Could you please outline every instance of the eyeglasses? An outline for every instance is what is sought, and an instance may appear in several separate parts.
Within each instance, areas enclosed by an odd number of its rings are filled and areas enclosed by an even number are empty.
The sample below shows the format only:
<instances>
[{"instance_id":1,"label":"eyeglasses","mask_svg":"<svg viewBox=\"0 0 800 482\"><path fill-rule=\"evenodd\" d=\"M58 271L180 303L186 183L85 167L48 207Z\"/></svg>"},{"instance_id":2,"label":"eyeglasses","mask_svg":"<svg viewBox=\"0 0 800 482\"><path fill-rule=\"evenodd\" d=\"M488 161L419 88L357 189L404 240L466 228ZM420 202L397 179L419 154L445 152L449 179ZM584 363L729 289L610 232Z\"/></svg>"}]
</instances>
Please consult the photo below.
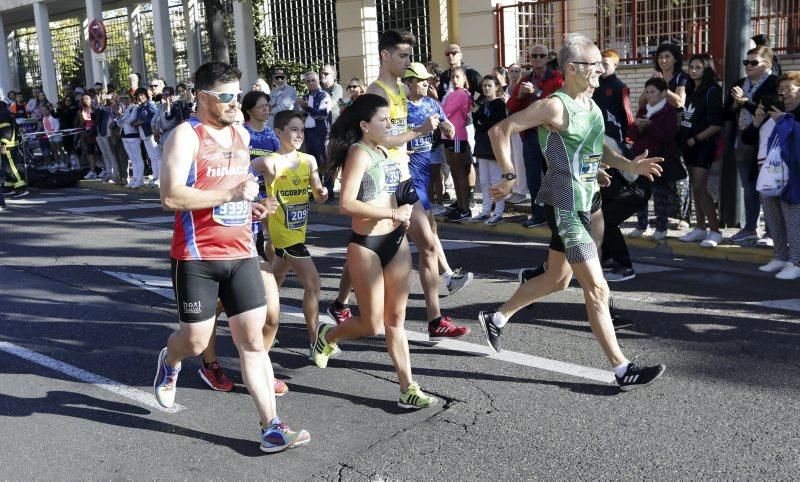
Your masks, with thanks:
<instances>
[{"instance_id":1,"label":"eyeglasses","mask_svg":"<svg viewBox=\"0 0 800 482\"><path fill-rule=\"evenodd\" d=\"M569 63L571 63L579 65L583 65L595 67L602 67L602 61L594 62L585 62L573 61Z\"/></svg>"},{"instance_id":2,"label":"eyeglasses","mask_svg":"<svg viewBox=\"0 0 800 482\"><path fill-rule=\"evenodd\" d=\"M349 85L346 87L348 90L353 89L358 89L361 87L358 85Z\"/></svg>"},{"instance_id":3,"label":"eyeglasses","mask_svg":"<svg viewBox=\"0 0 800 482\"><path fill-rule=\"evenodd\" d=\"M219 92L212 91L208 90L201 90L201 92L205 93L214 97L216 97L219 103L230 103L235 100L237 100L242 95L241 91L237 93Z\"/></svg>"},{"instance_id":4,"label":"eyeglasses","mask_svg":"<svg viewBox=\"0 0 800 482\"><path fill-rule=\"evenodd\" d=\"M454 56L461 53L460 51L451 51L449 52L445 52L445 55L448 56Z\"/></svg>"},{"instance_id":5,"label":"eyeglasses","mask_svg":"<svg viewBox=\"0 0 800 482\"><path fill-rule=\"evenodd\" d=\"M749 66L754 67L758 66L761 62L762 61L750 60L743 60L742 63L745 67Z\"/></svg>"},{"instance_id":6,"label":"eyeglasses","mask_svg":"<svg viewBox=\"0 0 800 482\"><path fill-rule=\"evenodd\" d=\"M286 77L283 75L276 75L272 77L277 80L284 80Z\"/></svg>"},{"instance_id":7,"label":"eyeglasses","mask_svg":"<svg viewBox=\"0 0 800 482\"><path fill-rule=\"evenodd\" d=\"M530 56L529 57L533 59L537 58L540 59L544 59L548 57L548 54L541 53L539 54L532 53L528 55ZM573 62L576 63L580 63L578 62Z\"/></svg>"}]
</instances>

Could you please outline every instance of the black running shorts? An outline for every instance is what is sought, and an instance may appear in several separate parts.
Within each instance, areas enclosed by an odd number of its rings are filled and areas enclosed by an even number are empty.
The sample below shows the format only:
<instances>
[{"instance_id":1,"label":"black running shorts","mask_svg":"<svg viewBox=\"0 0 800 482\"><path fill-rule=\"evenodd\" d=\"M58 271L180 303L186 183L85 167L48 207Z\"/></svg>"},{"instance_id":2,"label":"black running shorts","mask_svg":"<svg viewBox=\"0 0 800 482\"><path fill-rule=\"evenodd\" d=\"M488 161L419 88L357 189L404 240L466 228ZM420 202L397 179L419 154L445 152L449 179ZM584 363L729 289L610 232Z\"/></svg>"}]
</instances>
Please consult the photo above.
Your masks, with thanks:
<instances>
[{"instance_id":1,"label":"black running shorts","mask_svg":"<svg viewBox=\"0 0 800 482\"><path fill-rule=\"evenodd\" d=\"M180 321L186 323L196 323L214 318L216 311L216 300L220 299L229 318L245 312L265 305L265 291L257 257L236 260L171 260L173 285Z\"/></svg>"},{"instance_id":2,"label":"black running shorts","mask_svg":"<svg viewBox=\"0 0 800 482\"><path fill-rule=\"evenodd\" d=\"M304 243L297 243L297 244L289 246L285 248L275 248L275 255L286 260L289 258L302 259L312 258L311 257L310 253Z\"/></svg>"}]
</instances>

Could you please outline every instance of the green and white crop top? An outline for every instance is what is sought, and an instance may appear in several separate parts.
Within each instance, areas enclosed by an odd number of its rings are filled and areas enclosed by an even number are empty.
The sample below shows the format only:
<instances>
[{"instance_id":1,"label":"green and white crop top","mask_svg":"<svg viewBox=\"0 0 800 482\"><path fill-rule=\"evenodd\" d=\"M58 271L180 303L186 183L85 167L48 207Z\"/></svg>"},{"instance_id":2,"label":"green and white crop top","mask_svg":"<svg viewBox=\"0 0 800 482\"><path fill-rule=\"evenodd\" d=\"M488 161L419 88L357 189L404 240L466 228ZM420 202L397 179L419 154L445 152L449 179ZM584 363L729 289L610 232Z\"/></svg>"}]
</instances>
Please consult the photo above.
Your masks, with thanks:
<instances>
[{"instance_id":1,"label":"green and white crop top","mask_svg":"<svg viewBox=\"0 0 800 482\"><path fill-rule=\"evenodd\" d=\"M356 199L363 202L368 202L376 199L381 192L392 194L396 191L401 178L401 172L398 164L396 160L389 157L383 152L377 151L362 143L353 144L358 147L368 154L372 162L370 166L365 172L362 178L358 194Z\"/></svg>"}]
</instances>

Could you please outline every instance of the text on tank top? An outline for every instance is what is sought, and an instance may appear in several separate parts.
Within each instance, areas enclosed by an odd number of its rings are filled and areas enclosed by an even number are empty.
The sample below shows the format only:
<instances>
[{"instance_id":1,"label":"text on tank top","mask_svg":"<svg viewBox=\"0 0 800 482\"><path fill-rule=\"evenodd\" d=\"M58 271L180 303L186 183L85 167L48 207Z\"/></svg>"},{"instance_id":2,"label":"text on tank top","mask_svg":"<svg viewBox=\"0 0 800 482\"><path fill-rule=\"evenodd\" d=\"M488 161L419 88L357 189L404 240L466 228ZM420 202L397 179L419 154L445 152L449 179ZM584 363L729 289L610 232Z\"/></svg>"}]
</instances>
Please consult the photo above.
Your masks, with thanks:
<instances>
[{"instance_id":1,"label":"text on tank top","mask_svg":"<svg viewBox=\"0 0 800 482\"><path fill-rule=\"evenodd\" d=\"M308 191L311 185L311 173L308 155L295 150L297 157L298 165L293 168L285 166L287 162L286 157L275 152L269 155L275 160L276 168L275 177L267 189L269 195L276 198L278 202L278 207L275 213L269 215L268 222L271 242L275 248L285 248L305 241L309 208L309 202ZM284 165L278 166L279 162Z\"/></svg>"},{"instance_id":2,"label":"text on tank top","mask_svg":"<svg viewBox=\"0 0 800 482\"><path fill-rule=\"evenodd\" d=\"M395 193L401 178L401 172L398 162L391 156L384 155L384 153L375 150L362 143L357 143L353 145L361 149L369 155L371 160L370 167L364 172L356 199L363 202L368 202L374 200L383 192L390 194Z\"/></svg>"},{"instance_id":3,"label":"text on tank top","mask_svg":"<svg viewBox=\"0 0 800 482\"><path fill-rule=\"evenodd\" d=\"M557 98L561 101L568 116L568 125L565 131L551 132L543 128L538 130L539 141L546 159L548 168L542 181L542 185L537 196L537 203L546 204L566 210L575 211L591 211L592 201L599 188L596 178L603 152L604 132L604 122L600 109L593 100L589 99L591 108L588 110L563 91L559 90L550 95L549 98Z\"/></svg>"},{"instance_id":4,"label":"text on tank top","mask_svg":"<svg viewBox=\"0 0 800 482\"><path fill-rule=\"evenodd\" d=\"M175 220L171 256L180 260L224 260L249 258L255 255L255 247L252 240L251 229L251 201L230 201L214 207L190 211L177 211ZM232 141L230 147L223 147L210 135L197 118L192 117L188 120L198 137L200 147L194 159L186 180L186 186L202 190L229 190L248 179L250 163L249 148L235 127L230 127Z\"/></svg>"}]
</instances>

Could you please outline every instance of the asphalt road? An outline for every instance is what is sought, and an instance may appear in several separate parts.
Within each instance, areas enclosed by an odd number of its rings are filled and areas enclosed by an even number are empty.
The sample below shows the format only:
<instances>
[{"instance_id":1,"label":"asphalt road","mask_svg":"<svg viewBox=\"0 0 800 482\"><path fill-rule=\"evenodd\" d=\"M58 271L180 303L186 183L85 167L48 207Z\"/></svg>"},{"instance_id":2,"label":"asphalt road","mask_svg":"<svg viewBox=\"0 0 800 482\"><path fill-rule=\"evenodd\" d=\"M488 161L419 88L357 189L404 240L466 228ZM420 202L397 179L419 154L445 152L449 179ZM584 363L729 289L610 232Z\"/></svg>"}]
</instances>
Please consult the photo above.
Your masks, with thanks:
<instances>
[{"instance_id":1,"label":"asphalt road","mask_svg":"<svg viewBox=\"0 0 800 482\"><path fill-rule=\"evenodd\" d=\"M622 394L612 383L610 370L589 330L579 287L551 295L513 318L505 332L503 356L489 356L475 315L506 300L517 286L515 270L540 263L546 255L545 243L493 234L441 229L451 264L475 272L475 281L461 292L441 299L443 311L474 330L459 343L428 344L423 296L415 275L407 318L415 380L443 401L437 407L410 413L397 408L398 384L381 337L341 344L344 352L323 371L307 362L308 342L302 318L296 315L303 292L296 278L289 276L281 292L283 311L278 345L271 353L277 375L288 382L291 392L277 401L280 415L292 428L308 428L313 440L307 446L276 455L262 454L257 447L258 418L241 380L236 353L224 320L218 332L220 360L238 386L233 393L210 392L196 375L199 360L186 360L178 384L177 411L158 410L151 395L156 356L177 323L168 280L170 227L153 194L127 194L72 188L38 193L15 203L0 219L0 473L2 479L498 479L579 479L686 478L789 479L800 473L798 427L800 375L800 283L775 280L749 264L728 261L665 257L651 250L634 251L639 275L632 281L613 285L615 303L635 325L618 333L625 354L640 361L667 364L667 374L653 386ZM321 274L323 306L335 297L348 234L345 218L312 213L309 243Z\"/></svg>"}]
</instances>

